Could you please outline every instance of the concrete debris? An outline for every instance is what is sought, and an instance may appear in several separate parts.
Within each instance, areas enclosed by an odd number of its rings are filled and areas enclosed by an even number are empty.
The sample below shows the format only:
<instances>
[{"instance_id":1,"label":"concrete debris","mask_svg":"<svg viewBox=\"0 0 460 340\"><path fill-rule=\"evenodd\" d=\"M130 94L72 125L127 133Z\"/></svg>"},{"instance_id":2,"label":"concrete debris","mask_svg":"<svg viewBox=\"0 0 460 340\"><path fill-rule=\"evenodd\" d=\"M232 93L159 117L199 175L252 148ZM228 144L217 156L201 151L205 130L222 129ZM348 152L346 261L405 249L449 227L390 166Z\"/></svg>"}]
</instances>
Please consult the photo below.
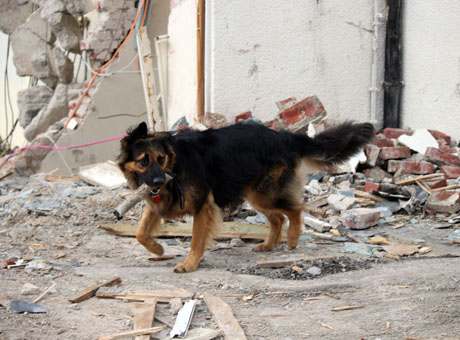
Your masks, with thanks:
<instances>
[{"instance_id":1,"label":"concrete debris","mask_svg":"<svg viewBox=\"0 0 460 340\"><path fill-rule=\"evenodd\" d=\"M134 2L127 0L119 1L102 1L98 11L94 13L89 23L87 36L80 43L81 49L88 51L91 59L96 65L100 65L110 57L113 52L123 39L128 31L135 14Z\"/></svg>"},{"instance_id":2,"label":"concrete debris","mask_svg":"<svg viewBox=\"0 0 460 340\"><path fill-rule=\"evenodd\" d=\"M53 88L57 85L58 79L51 65L50 59L51 51L48 45L44 49L40 49L32 53L31 59L32 73L36 77L48 86L48 87Z\"/></svg>"},{"instance_id":3,"label":"concrete debris","mask_svg":"<svg viewBox=\"0 0 460 340\"><path fill-rule=\"evenodd\" d=\"M354 209L348 210L343 213L341 218L344 225L352 229L358 229L356 230L365 229L377 225L381 216L381 210L374 208L356 208Z\"/></svg>"},{"instance_id":4,"label":"concrete debris","mask_svg":"<svg viewBox=\"0 0 460 340\"><path fill-rule=\"evenodd\" d=\"M437 192L432 194L428 199L426 208L428 212L435 213L447 213L452 214L458 212L460 209L460 193L456 192L440 191L442 192Z\"/></svg>"},{"instance_id":5,"label":"concrete debris","mask_svg":"<svg viewBox=\"0 0 460 340\"><path fill-rule=\"evenodd\" d=\"M380 251L378 247L373 245L369 245L364 243L359 243L345 242L343 246L343 252L348 253L352 253L364 256L372 257L375 256Z\"/></svg>"},{"instance_id":6,"label":"concrete debris","mask_svg":"<svg viewBox=\"0 0 460 340\"><path fill-rule=\"evenodd\" d=\"M21 291L21 295L36 295L41 292L40 291L39 287L36 286L30 283L26 283L22 286Z\"/></svg>"},{"instance_id":7,"label":"concrete debris","mask_svg":"<svg viewBox=\"0 0 460 340\"><path fill-rule=\"evenodd\" d=\"M14 32L16 28L24 23L33 11L33 6L32 2L28 1L20 0L2 0L0 3L0 31L8 35Z\"/></svg>"},{"instance_id":8,"label":"concrete debris","mask_svg":"<svg viewBox=\"0 0 460 340\"><path fill-rule=\"evenodd\" d=\"M106 188L113 189L126 185L127 182L121 171L117 165L113 162L109 161L104 163L95 164L80 168L79 173L80 178L86 182L93 185L98 185L102 186Z\"/></svg>"},{"instance_id":9,"label":"concrete debris","mask_svg":"<svg viewBox=\"0 0 460 340\"><path fill-rule=\"evenodd\" d=\"M327 199L328 204L334 209L341 212L347 210L352 207L356 200L352 191L351 190L349 195L347 192L337 192L339 193L329 195Z\"/></svg>"},{"instance_id":10,"label":"concrete debris","mask_svg":"<svg viewBox=\"0 0 460 340\"><path fill-rule=\"evenodd\" d=\"M460 244L460 229L457 229L448 235L448 241L453 244Z\"/></svg>"},{"instance_id":11,"label":"concrete debris","mask_svg":"<svg viewBox=\"0 0 460 340\"><path fill-rule=\"evenodd\" d=\"M72 62L65 54L60 48L56 47L53 50L53 58L49 61L51 62L51 66L58 79L60 83L66 84L70 84L72 82L74 74L74 66Z\"/></svg>"},{"instance_id":12,"label":"concrete debris","mask_svg":"<svg viewBox=\"0 0 460 340\"><path fill-rule=\"evenodd\" d=\"M42 18L45 18L49 24L50 27L57 39L57 44L62 48L67 51L75 53L80 53L80 41L82 37L82 30L76 18L69 14L61 12L56 12L50 13L44 16L42 11ZM50 1L51 3L55 1Z\"/></svg>"},{"instance_id":13,"label":"concrete debris","mask_svg":"<svg viewBox=\"0 0 460 340\"><path fill-rule=\"evenodd\" d=\"M39 112L32 120L25 130L24 135L27 140L31 141L38 135L42 133L46 132L50 125L62 119L67 116L68 112L68 85L63 84L59 84L56 89L48 105Z\"/></svg>"},{"instance_id":14,"label":"concrete debris","mask_svg":"<svg viewBox=\"0 0 460 340\"><path fill-rule=\"evenodd\" d=\"M332 225L307 214L304 214L303 221L304 219L304 224L308 226L321 233L327 232L332 229Z\"/></svg>"},{"instance_id":15,"label":"concrete debris","mask_svg":"<svg viewBox=\"0 0 460 340\"><path fill-rule=\"evenodd\" d=\"M418 153L423 154L425 153L428 147L439 148L439 145L437 141L430 132L426 129L418 129L420 130L415 130L411 136L405 134L398 137L398 142L408 147L412 150Z\"/></svg>"},{"instance_id":16,"label":"concrete debris","mask_svg":"<svg viewBox=\"0 0 460 340\"><path fill-rule=\"evenodd\" d=\"M53 94L52 90L46 86L36 86L23 90L19 91L17 96L18 100L17 100L19 112L19 123L21 127L25 128L29 125L33 118L37 115L39 111L47 105L51 98Z\"/></svg>"},{"instance_id":17,"label":"concrete debris","mask_svg":"<svg viewBox=\"0 0 460 340\"><path fill-rule=\"evenodd\" d=\"M18 76L34 76L33 63L33 57L42 53L48 53L49 45L53 43L55 39L54 35L49 28L47 22L41 18L39 12L34 12L27 20L24 24L20 25L10 36L12 49L13 49L13 60Z\"/></svg>"},{"instance_id":18,"label":"concrete debris","mask_svg":"<svg viewBox=\"0 0 460 340\"><path fill-rule=\"evenodd\" d=\"M222 114L216 113L207 112L204 118L204 122L203 123L206 127L211 128L220 128L229 125L229 123L227 120L226 116Z\"/></svg>"}]
</instances>

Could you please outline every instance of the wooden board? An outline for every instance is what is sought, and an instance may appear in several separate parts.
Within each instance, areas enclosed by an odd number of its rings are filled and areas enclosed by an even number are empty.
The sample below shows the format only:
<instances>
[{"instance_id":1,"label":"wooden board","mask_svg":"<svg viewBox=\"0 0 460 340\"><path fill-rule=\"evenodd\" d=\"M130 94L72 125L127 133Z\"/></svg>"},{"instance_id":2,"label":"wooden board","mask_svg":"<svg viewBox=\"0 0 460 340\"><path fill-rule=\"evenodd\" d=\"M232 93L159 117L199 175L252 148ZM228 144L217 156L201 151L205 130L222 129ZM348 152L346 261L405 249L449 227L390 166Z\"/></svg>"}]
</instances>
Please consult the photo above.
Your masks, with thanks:
<instances>
[{"instance_id":1,"label":"wooden board","mask_svg":"<svg viewBox=\"0 0 460 340\"><path fill-rule=\"evenodd\" d=\"M102 283L93 285L89 287L84 290L77 296L71 299L69 299L70 302L75 303L79 303L88 299L96 295L97 290L102 287L121 283L121 279L119 277L115 277L111 279L103 282Z\"/></svg>"},{"instance_id":2,"label":"wooden board","mask_svg":"<svg viewBox=\"0 0 460 340\"><path fill-rule=\"evenodd\" d=\"M207 305L209 310L213 316L220 329L223 331L225 339L230 340L245 340L247 339L243 330L234 316L230 306L221 299L208 293L204 293L203 297Z\"/></svg>"},{"instance_id":3,"label":"wooden board","mask_svg":"<svg viewBox=\"0 0 460 340\"><path fill-rule=\"evenodd\" d=\"M155 299L145 303L136 303L132 304L133 318L134 330L144 329L152 327L152 325L154 318L156 303ZM151 335L139 335L135 337L135 340L149 340Z\"/></svg>"},{"instance_id":4,"label":"wooden board","mask_svg":"<svg viewBox=\"0 0 460 340\"><path fill-rule=\"evenodd\" d=\"M121 293L117 292L113 293L107 292L97 292L95 297L101 298L114 299L118 299L132 301L144 301L154 299L160 302L169 302L170 299L177 298L187 299L193 297L193 293L184 289L164 289L160 290L156 290L141 292L131 292Z\"/></svg>"},{"instance_id":5,"label":"wooden board","mask_svg":"<svg viewBox=\"0 0 460 340\"><path fill-rule=\"evenodd\" d=\"M112 340L130 337L140 335L148 334L149 338L151 334L153 334L157 333L161 331L165 328L164 326L160 326L158 327L152 327L145 329L135 330L123 332L111 335L98 337L98 340Z\"/></svg>"},{"instance_id":6,"label":"wooden board","mask_svg":"<svg viewBox=\"0 0 460 340\"><path fill-rule=\"evenodd\" d=\"M264 240L267 236L269 231L269 227L265 225L253 224L241 224L233 222L224 222L222 226L217 234L216 239L225 239L238 238L247 239ZM192 225L187 223L169 223L167 224L163 224L160 228L154 235L156 237L192 237ZM99 226L103 229L118 236L134 237L138 226L130 224L106 224ZM286 241L286 228L283 228L283 232L282 241Z\"/></svg>"}]
</instances>

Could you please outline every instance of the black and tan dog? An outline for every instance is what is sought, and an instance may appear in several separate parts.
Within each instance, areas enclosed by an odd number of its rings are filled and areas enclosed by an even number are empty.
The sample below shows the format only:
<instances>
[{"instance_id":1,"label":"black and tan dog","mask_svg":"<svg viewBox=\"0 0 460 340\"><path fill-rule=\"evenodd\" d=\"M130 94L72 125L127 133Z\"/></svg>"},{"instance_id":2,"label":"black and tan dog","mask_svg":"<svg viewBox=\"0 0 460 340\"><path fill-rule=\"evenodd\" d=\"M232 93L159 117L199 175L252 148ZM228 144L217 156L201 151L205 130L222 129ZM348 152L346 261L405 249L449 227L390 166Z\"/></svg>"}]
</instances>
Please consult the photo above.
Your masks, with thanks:
<instances>
[{"instance_id":1,"label":"black and tan dog","mask_svg":"<svg viewBox=\"0 0 460 340\"><path fill-rule=\"evenodd\" d=\"M151 237L159 226L161 218L174 218L187 214L194 215L191 250L183 262L176 264L175 272L188 272L197 270L207 243L222 222L221 209L245 199L256 209L266 215L271 227L267 240L256 247L256 251L270 251L280 242L282 225L286 216L289 220L287 243L290 250L297 246L302 227L303 193L305 175L345 161L352 156L374 136L373 126L367 123L357 124L348 122L318 134L315 138L288 132L277 132L258 124L238 124L223 128L203 131L186 131L175 134L166 132L149 133L146 124L142 123L133 130L121 141L121 153L119 157L119 165L133 189L145 183L153 189L143 213L136 237L150 252L161 255L164 249Z\"/></svg>"}]
</instances>

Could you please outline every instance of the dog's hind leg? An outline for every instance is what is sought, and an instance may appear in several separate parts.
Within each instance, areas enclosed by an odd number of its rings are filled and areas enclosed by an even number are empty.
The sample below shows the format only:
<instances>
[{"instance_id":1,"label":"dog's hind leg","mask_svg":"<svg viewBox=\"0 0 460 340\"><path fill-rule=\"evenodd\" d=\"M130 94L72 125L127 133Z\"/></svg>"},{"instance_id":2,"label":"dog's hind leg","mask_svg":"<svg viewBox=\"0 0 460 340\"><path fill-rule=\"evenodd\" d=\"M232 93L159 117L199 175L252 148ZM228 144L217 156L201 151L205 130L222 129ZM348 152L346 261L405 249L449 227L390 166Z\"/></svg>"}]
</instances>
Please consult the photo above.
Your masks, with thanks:
<instances>
[{"instance_id":1,"label":"dog's hind leg","mask_svg":"<svg viewBox=\"0 0 460 340\"><path fill-rule=\"evenodd\" d=\"M293 209L293 210L286 211L286 214L289 220L289 226L287 234L287 240L288 248L290 249L294 249L297 247L298 243L299 237L302 231L302 210L297 209Z\"/></svg>"},{"instance_id":2,"label":"dog's hind leg","mask_svg":"<svg viewBox=\"0 0 460 340\"><path fill-rule=\"evenodd\" d=\"M143 211L142 217L139 223L139 226L136 232L136 239L148 250L153 253L162 256L164 251L162 246L154 240L152 234L155 230L159 228L161 220L161 216L156 212L148 205L146 205Z\"/></svg>"},{"instance_id":3,"label":"dog's hind leg","mask_svg":"<svg viewBox=\"0 0 460 340\"><path fill-rule=\"evenodd\" d=\"M179 262L175 267L174 272L181 273L194 271L197 269L202 258L206 247L209 241L211 241L213 234L222 223L222 217L220 209L214 201L213 195L210 192L205 202L199 211L199 212L194 215L192 235L191 250L183 262Z\"/></svg>"},{"instance_id":4,"label":"dog's hind leg","mask_svg":"<svg viewBox=\"0 0 460 340\"><path fill-rule=\"evenodd\" d=\"M271 251L271 250L278 245L281 239L281 234L282 226L284 222L285 218L281 213L275 212L264 212L264 213L268 220L270 224L270 230L269 234L267 238L264 242L257 245L254 249L254 251L261 252L267 251Z\"/></svg>"}]
</instances>

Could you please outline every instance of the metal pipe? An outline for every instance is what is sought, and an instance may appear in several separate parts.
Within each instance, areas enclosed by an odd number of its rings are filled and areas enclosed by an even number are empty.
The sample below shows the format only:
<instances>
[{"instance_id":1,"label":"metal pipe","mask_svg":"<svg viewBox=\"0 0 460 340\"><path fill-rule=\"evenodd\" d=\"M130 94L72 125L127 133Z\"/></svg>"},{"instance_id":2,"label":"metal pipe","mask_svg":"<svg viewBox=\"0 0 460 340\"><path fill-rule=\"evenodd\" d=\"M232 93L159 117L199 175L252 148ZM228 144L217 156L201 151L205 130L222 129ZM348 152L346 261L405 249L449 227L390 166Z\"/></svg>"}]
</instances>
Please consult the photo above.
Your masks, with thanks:
<instances>
[{"instance_id":1,"label":"metal pipe","mask_svg":"<svg viewBox=\"0 0 460 340\"><path fill-rule=\"evenodd\" d=\"M197 23L196 22L197 30L197 46L196 44L197 52L197 96L196 100L197 110L197 118L198 122L203 123L205 114L205 71L205 0L197 0L197 13L196 17Z\"/></svg>"}]
</instances>

